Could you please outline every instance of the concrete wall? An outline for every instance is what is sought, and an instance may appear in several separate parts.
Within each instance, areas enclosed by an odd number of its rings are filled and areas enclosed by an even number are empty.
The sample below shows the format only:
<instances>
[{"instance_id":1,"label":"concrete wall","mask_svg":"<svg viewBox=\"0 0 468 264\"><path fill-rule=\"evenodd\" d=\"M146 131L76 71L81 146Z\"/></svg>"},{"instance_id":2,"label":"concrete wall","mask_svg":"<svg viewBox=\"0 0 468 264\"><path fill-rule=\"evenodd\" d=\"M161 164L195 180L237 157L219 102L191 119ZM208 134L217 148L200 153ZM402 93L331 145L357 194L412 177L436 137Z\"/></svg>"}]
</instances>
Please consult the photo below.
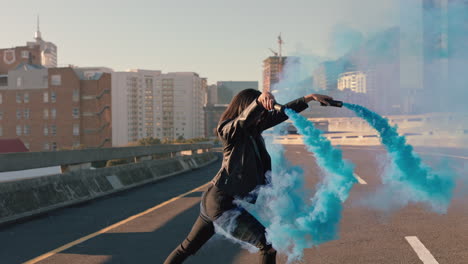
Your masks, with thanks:
<instances>
[{"instance_id":1,"label":"concrete wall","mask_svg":"<svg viewBox=\"0 0 468 264\"><path fill-rule=\"evenodd\" d=\"M407 135L405 136L408 143L414 146L439 147L462 148L466 148L468 145L468 134L463 134L459 133L455 133L451 135L437 133L429 135L425 134L419 135ZM364 133L344 133L342 134L328 134L324 135L327 139L331 141L332 145L343 145L366 146L375 146L382 145L380 138L376 134ZM284 136L276 137L274 142L287 145L303 145L303 140L301 135L288 135Z\"/></svg>"},{"instance_id":2,"label":"concrete wall","mask_svg":"<svg viewBox=\"0 0 468 264\"><path fill-rule=\"evenodd\" d=\"M100 148L94 149L72 150L37 152L25 152L0 154L0 172L40 168L54 166L60 166L84 163L98 161L105 161L114 159L131 158L136 158L150 155L172 153L176 154L182 151L197 151L201 149L207 150L211 148L212 144L201 144L162 144L150 146L123 147L117 148Z\"/></svg>"},{"instance_id":3,"label":"concrete wall","mask_svg":"<svg viewBox=\"0 0 468 264\"><path fill-rule=\"evenodd\" d=\"M217 154L210 152L159 160L149 160L136 163L90 170L91 169L71 171L66 173L22 180L0 183L0 224L11 222L23 218L39 214L62 207L94 199L113 193L131 188L205 166L218 158Z\"/></svg>"}]
</instances>

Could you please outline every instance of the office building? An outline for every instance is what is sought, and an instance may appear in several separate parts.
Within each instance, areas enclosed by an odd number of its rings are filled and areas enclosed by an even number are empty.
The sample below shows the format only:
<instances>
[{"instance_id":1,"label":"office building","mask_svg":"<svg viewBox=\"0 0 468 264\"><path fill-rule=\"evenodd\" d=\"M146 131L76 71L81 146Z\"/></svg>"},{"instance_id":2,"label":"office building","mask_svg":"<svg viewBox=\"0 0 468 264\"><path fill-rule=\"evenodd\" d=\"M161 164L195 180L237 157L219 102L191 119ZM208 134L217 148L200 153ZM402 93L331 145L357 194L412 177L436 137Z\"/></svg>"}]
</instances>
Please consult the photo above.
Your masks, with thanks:
<instances>
[{"instance_id":1,"label":"office building","mask_svg":"<svg viewBox=\"0 0 468 264\"><path fill-rule=\"evenodd\" d=\"M254 89L258 90L258 82L256 81L218 81L217 84L217 104L229 104L234 96L241 91L245 89Z\"/></svg>"}]
</instances>

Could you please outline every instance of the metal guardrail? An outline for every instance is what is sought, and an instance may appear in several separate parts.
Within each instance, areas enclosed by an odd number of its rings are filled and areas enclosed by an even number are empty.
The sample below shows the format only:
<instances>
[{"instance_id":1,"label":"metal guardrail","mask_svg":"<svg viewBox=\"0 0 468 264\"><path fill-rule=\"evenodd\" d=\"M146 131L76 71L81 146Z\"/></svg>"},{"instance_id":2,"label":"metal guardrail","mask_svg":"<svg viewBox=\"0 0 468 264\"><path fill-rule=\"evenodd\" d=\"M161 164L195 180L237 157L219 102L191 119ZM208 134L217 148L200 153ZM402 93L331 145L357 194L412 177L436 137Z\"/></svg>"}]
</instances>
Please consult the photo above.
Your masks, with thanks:
<instances>
[{"instance_id":1,"label":"metal guardrail","mask_svg":"<svg viewBox=\"0 0 468 264\"><path fill-rule=\"evenodd\" d=\"M150 146L126 147L102 148L98 149L68 150L48 152L27 152L0 154L0 172L23 170L30 169L57 166L62 166L100 161L104 161L116 159L136 158L158 154L176 153L183 151L210 150L214 144L204 143L198 144L165 144Z\"/></svg>"}]
</instances>

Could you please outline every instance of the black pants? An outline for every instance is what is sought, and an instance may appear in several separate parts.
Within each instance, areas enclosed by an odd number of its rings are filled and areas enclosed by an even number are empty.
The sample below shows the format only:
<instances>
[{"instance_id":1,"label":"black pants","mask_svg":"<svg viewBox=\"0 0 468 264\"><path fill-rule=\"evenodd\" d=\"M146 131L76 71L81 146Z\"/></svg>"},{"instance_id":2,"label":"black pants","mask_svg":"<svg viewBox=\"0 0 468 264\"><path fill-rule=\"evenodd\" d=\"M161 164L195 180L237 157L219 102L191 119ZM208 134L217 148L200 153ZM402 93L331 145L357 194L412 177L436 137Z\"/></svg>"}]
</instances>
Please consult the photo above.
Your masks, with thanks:
<instances>
[{"instance_id":1,"label":"black pants","mask_svg":"<svg viewBox=\"0 0 468 264\"><path fill-rule=\"evenodd\" d=\"M195 222L191 231L182 243L169 255L164 264L177 264L182 263L188 257L194 254L215 234L214 223L226 212L233 210L237 210L234 229L227 231L235 238L250 244L256 247L260 250L259 255L259 264L276 264L276 251L266 242L265 233L265 227L254 217L245 210L238 209L232 204L233 198L225 195L215 186L211 186L204 194L202 198L200 215Z\"/></svg>"}]
</instances>

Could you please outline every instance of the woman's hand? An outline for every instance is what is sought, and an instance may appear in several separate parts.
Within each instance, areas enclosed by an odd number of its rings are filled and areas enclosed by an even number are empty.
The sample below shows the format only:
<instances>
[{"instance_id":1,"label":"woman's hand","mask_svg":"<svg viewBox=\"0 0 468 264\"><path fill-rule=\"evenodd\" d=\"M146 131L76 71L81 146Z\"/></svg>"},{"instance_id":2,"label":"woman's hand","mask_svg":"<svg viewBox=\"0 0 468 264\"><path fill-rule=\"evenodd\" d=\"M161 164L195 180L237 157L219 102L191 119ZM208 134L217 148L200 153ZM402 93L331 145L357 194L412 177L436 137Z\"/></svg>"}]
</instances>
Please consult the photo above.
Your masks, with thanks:
<instances>
[{"instance_id":1,"label":"woman's hand","mask_svg":"<svg viewBox=\"0 0 468 264\"><path fill-rule=\"evenodd\" d=\"M331 105L326 101L329 100L333 100L333 98L329 96L325 95L317 94L311 94L304 96L304 97L307 103L309 103L311 101L315 101L319 102L328 106Z\"/></svg>"},{"instance_id":2,"label":"woman's hand","mask_svg":"<svg viewBox=\"0 0 468 264\"><path fill-rule=\"evenodd\" d=\"M269 92L262 92L262 93L257 99L258 103L262 105L266 110L272 110L274 106L275 102L275 100L274 95Z\"/></svg>"}]
</instances>

